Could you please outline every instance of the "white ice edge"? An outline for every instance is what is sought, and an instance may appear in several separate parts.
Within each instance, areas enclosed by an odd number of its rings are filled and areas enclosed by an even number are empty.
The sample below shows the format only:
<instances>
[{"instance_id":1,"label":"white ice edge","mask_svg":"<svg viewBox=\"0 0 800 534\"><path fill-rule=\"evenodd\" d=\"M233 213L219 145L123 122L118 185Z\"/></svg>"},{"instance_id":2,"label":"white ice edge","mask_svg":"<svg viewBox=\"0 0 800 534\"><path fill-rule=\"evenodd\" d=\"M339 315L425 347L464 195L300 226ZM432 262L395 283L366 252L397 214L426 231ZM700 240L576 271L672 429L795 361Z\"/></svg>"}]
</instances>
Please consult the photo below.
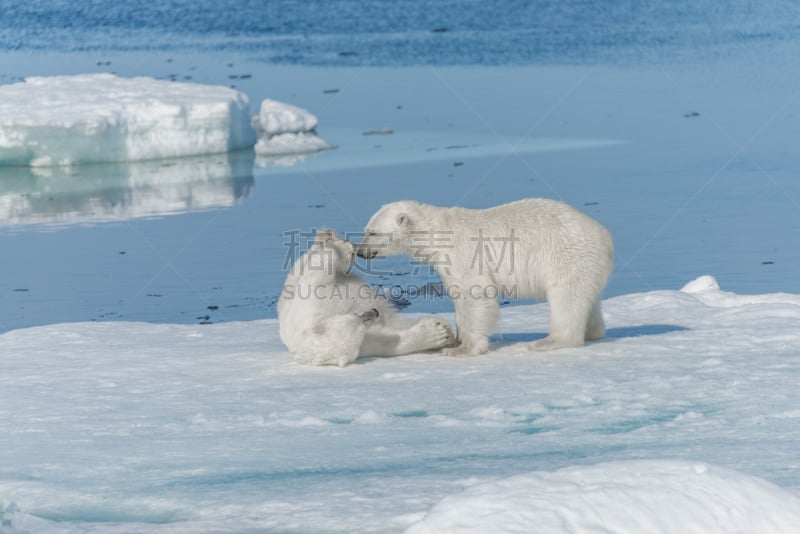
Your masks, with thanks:
<instances>
[{"instance_id":1,"label":"white ice edge","mask_svg":"<svg viewBox=\"0 0 800 534\"><path fill-rule=\"evenodd\" d=\"M23 82L0 86L0 165L28 165L34 167L65 166L83 163L137 161L223 153L254 148L260 154L293 154L316 151L330 147L315 134L317 118L302 108L268 99L263 102L257 114L251 117L248 96L228 87L158 80L146 77L124 78L109 74L83 74L70 76L30 77Z\"/></svg>"}]
</instances>

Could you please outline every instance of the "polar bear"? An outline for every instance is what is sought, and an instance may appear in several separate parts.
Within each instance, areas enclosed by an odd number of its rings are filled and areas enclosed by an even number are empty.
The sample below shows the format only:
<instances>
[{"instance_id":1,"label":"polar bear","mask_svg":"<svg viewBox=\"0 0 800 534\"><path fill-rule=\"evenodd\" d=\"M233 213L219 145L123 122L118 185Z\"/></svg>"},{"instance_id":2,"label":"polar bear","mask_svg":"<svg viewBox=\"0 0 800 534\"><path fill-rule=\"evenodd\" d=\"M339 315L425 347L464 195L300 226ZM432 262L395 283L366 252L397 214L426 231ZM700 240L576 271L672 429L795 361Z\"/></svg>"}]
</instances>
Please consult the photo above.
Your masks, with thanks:
<instances>
[{"instance_id":1,"label":"polar bear","mask_svg":"<svg viewBox=\"0 0 800 534\"><path fill-rule=\"evenodd\" d=\"M529 349L539 351L582 346L588 340L597 340L605 335L605 327L601 311L600 296L613 270L613 241L608 231L593 219L565 203L547 199L529 198L487 209L444 208L410 201L394 202L383 206L369 221L357 253L363 258L373 258L379 255L407 254L415 261L432 265L440 275L445 289L454 302L458 345L446 350L448 355L475 355L489 351L488 336L494 331L499 317L498 295L520 298L545 298L550 306L550 331L547 337L529 344Z\"/></svg>"},{"instance_id":2,"label":"polar bear","mask_svg":"<svg viewBox=\"0 0 800 534\"><path fill-rule=\"evenodd\" d=\"M350 272L355 256L355 245L339 238L331 229L321 229L316 234L314 244L294 264L287 278L277 305L280 339L299 361L315 365L333 365L344 366L354 361L360 356L392 356L437 349L452 345L454 339L450 326L433 316L425 317L412 324L398 317L387 302L376 294L371 287Z\"/></svg>"}]
</instances>

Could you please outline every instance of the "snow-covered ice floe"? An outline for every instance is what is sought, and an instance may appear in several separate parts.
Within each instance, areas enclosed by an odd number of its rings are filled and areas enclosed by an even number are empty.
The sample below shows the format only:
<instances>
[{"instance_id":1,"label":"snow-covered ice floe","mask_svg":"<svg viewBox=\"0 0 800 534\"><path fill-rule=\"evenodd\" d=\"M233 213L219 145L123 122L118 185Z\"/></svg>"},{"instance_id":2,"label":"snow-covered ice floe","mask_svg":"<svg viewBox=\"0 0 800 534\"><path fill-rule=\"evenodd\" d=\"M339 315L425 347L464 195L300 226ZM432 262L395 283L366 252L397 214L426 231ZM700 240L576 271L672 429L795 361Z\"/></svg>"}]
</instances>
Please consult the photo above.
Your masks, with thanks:
<instances>
[{"instance_id":1,"label":"snow-covered ice floe","mask_svg":"<svg viewBox=\"0 0 800 534\"><path fill-rule=\"evenodd\" d=\"M226 87L165 81L144 77L124 78L109 74L87 74L70 76L32 77L20 83L0 87L0 163L37 166L68 165L83 162L105 162L141 160L227 152L252 147L256 140L250 121L249 103L245 94Z\"/></svg>"},{"instance_id":2,"label":"snow-covered ice floe","mask_svg":"<svg viewBox=\"0 0 800 534\"><path fill-rule=\"evenodd\" d=\"M474 486L460 494L446 498L432 509L423 520L407 530L407 534L462 533L509 533L532 532L571 534L613 533L618 534L659 534L695 532L699 534L757 534L798 532L800 528L800 498L762 479L719 467L681 461L628 461L567 468L553 472L532 473Z\"/></svg>"},{"instance_id":3,"label":"snow-covered ice floe","mask_svg":"<svg viewBox=\"0 0 800 534\"><path fill-rule=\"evenodd\" d=\"M84 74L70 76L30 77L23 82L0 86L0 165L61 166L81 163L133 161L221 153L254 148L258 140L258 153L292 154L319 150L330 147L315 135L316 118L306 111L291 105L268 100L255 118L251 116L248 96L228 87L158 80L146 77L124 78L109 74ZM259 127L259 140L254 126Z\"/></svg>"},{"instance_id":4,"label":"snow-covered ice floe","mask_svg":"<svg viewBox=\"0 0 800 534\"><path fill-rule=\"evenodd\" d=\"M298 365L280 343L277 319L200 325L149 324L132 322L63 324L10 331L0 335L0 494L12 532L159 532L318 531L357 532L448 531L574 533L703 533L780 534L800 532L800 423L800 294L740 295L723 291L712 277L701 277L679 290L662 290L621 296L604 300L608 337L581 348L532 355L524 344L547 333L547 304L505 307L491 353L475 358L447 358L435 353L359 360L344 369Z\"/></svg>"}]
</instances>

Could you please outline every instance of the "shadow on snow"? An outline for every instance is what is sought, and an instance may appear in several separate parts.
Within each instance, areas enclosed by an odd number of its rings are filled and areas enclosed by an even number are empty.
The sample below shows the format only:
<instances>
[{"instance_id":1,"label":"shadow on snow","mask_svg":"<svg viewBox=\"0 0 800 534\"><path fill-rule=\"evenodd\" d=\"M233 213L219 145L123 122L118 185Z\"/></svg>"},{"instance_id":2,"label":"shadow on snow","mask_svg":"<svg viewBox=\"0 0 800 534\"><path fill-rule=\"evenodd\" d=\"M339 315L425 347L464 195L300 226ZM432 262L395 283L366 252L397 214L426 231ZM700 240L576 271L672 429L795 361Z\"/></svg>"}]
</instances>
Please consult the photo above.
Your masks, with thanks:
<instances>
[{"instance_id":1,"label":"shadow on snow","mask_svg":"<svg viewBox=\"0 0 800 534\"><path fill-rule=\"evenodd\" d=\"M644 325L620 327L611 328L607 329L606 336L600 341L609 341L621 339L660 335L677 332L683 332L691 329L680 325L658 324L652 324L650 325ZM544 338L548 334L544 333L523 332L521 333L510 333L493 335L490 339L491 343L504 346L516 343L529 342Z\"/></svg>"}]
</instances>

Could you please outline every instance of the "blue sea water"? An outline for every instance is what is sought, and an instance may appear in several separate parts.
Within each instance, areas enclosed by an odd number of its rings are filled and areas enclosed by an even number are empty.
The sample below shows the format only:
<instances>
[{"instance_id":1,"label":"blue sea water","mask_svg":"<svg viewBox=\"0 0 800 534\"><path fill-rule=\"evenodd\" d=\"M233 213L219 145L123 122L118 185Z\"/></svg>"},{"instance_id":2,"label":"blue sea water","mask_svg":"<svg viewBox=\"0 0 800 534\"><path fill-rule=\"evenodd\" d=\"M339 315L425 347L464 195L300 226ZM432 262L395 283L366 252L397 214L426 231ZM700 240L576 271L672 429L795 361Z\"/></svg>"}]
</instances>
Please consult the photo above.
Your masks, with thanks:
<instances>
[{"instance_id":1,"label":"blue sea water","mask_svg":"<svg viewBox=\"0 0 800 534\"><path fill-rule=\"evenodd\" d=\"M46 171L0 168L0 245L5 252L0 271L0 330L67 321L217 322L271 317L292 255L291 235L328 225L342 232L358 232L381 203L408 197L431 203L481 208L528 196L557 197L582 209L607 226L615 237L617 266L605 296L657 289L676 289L698 275L713 273L725 289L742 293L800 292L800 253L794 245L800 230L797 140L799 74L796 60L800 38L800 5L793 2L652 1L320 1L214 2L0 1L0 84L30 76L100 71L237 86L255 103L269 96L308 108L320 118L319 134L339 147L288 167L285 161L256 167L248 155ZM437 282L435 275L398 259L384 262L369 282L387 289L413 312L451 311L447 299L409 297L403 290ZM362 131L391 128L393 135L363 137Z\"/></svg>"}]
</instances>

